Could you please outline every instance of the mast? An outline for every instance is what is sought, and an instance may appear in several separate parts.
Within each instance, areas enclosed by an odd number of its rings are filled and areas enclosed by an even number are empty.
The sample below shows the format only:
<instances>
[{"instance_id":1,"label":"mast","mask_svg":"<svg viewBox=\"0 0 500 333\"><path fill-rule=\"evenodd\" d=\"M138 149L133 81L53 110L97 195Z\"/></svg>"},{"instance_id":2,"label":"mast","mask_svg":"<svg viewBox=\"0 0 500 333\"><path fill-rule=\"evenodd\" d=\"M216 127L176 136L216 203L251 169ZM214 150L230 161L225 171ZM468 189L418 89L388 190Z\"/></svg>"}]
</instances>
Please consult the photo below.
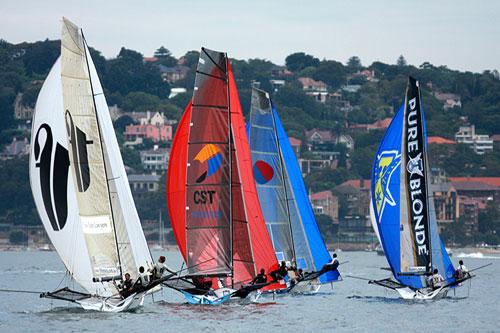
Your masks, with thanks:
<instances>
[{"instance_id":1,"label":"mast","mask_svg":"<svg viewBox=\"0 0 500 333\"><path fill-rule=\"evenodd\" d=\"M289 205L289 201L288 197L287 184L285 178L285 164L284 166L278 135L276 127L276 123L274 114L274 110L271 103L271 113L276 140L278 153L278 157L281 169L281 174L282 182L284 190L286 207L287 213L287 218L289 227L291 243L292 248L292 252L294 256L293 260L295 265L297 265L296 261L297 257L295 250L295 246L294 242L292 226Z\"/></svg>"},{"instance_id":2,"label":"mast","mask_svg":"<svg viewBox=\"0 0 500 333\"><path fill-rule=\"evenodd\" d=\"M228 62L227 53L224 53L226 64L226 87L227 99L228 121L228 134L229 156L229 181L230 185L229 190L229 200L230 222L230 231L231 267L231 287L234 288L234 248L233 225L234 221L233 210L233 181L232 166L233 144L233 138L231 118L230 98L229 87L228 66Z\"/></svg>"},{"instance_id":3,"label":"mast","mask_svg":"<svg viewBox=\"0 0 500 333\"><path fill-rule=\"evenodd\" d=\"M108 172L104 155L104 151L102 139L101 129L99 121L97 114L97 106L95 100L95 96L90 73L90 69L88 60L87 55L87 43L83 33L83 30L81 29L82 38L84 43L84 52L86 65L89 75L89 79L90 87L92 94L92 99L94 107L95 116L99 138L100 147L102 152L102 160L104 167L104 171L106 179L106 187L110 206L111 218L113 226L113 232L115 240L115 244L117 253L118 264L120 273L120 277L124 277L123 276L121 261L119 249L119 245L116 232L116 228L111 196L109 188L109 183Z\"/></svg>"}]
</instances>

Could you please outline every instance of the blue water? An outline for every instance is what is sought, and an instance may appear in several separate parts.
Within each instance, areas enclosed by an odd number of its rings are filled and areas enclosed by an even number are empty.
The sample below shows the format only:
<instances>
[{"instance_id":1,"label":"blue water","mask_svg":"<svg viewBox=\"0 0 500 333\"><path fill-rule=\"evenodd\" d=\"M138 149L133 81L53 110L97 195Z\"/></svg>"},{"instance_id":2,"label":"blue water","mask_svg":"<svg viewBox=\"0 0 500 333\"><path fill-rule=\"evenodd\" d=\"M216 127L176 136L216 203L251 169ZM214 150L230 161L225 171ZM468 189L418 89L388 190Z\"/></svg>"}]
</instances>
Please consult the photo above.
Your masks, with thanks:
<instances>
[{"instance_id":1,"label":"blue water","mask_svg":"<svg viewBox=\"0 0 500 333\"><path fill-rule=\"evenodd\" d=\"M458 289L456 295L451 291L446 299L434 301L407 301L400 299L398 293L368 284L364 281L344 276L349 275L376 279L388 277L388 272L379 268L388 266L384 258L373 252L340 252L339 257L341 262L350 261L339 266L345 281L323 286L317 296L287 296L282 298L263 300L259 303L246 305L230 304L218 306L199 306L187 305L182 295L168 289L154 295L154 301L149 296L142 308L134 312L113 314L85 311L69 303L38 298L38 294L0 293L0 331L11 332L29 331L34 332L148 332L152 331L203 332L272 332L358 331L469 331L499 331L500 317L499 295L497 283L500 272L500 255L464 254L459 251L451 258L455 264L462 258L469 269L492 262L493 265L478 271L469 288L469 283ZM38 291L51 291L64 286L60 281L66 281L64 268L55 252L0 252L0 289L18 289ZM167 263L174 268L181 268L181 255L177 252L167 252ZM165 253L154 252L155 257Z\"/></svg>"}]
</instances>

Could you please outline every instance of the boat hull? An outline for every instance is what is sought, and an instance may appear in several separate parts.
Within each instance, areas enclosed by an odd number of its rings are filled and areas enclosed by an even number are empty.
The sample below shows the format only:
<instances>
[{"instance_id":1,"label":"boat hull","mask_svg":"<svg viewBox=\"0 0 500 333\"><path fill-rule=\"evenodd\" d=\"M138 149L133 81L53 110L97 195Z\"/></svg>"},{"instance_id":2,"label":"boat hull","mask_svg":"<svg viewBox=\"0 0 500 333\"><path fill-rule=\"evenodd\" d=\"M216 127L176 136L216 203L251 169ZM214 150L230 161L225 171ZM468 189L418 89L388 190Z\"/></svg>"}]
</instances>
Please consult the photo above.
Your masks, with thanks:
<instances>
[{"instance_id":1,"label":"boat hull","mask_svg":"<svg viewBox=\"0 0 500 333\"><path fill-rule=\"evenodd\" d=\"M121 299L117 297L111 297L107 298L101 297L91 297L76 301L80 306L86 310L92 310L102 312L120 312L132 310L142 306L144 302L144 298L147 292L142 292L142 293L130 295L130 296L124 299Z\"/></svg>"},{"instance_id":2,"label":"boat hull","mask_svg":"<svg viewBox=\"0 0 500 333\"><path fill-rule=\"evenodd\" d=\"M400 288L396 289L402 298L405 299L428 300L446 298L449 288L442 287L435 290L430 290L426 288L423 289L413 290L409 288Z\"/></svg>"},{"instance_id":3,"label":"boat hull","mask_svg":"<svg viewBox=\"0 0 500 333\"><path fill-rule=\"evenodd\" d=\"M231 297L231 293L229 293L223 296L219 297L216 295L193 295L187 292L183 291L181 291L184 295L188 303L189 304L210 305L218 305L223 303L227 301Z\"/></svg>"}]
</instances>

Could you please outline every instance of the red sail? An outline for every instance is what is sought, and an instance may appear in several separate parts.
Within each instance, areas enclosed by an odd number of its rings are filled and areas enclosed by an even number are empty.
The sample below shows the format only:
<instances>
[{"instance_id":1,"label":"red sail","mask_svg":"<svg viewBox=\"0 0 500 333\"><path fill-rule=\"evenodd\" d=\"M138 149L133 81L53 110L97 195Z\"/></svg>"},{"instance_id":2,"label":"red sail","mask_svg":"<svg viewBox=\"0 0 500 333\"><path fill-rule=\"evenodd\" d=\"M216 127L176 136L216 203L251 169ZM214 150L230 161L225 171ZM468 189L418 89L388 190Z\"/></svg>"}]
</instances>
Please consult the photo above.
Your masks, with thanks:
<instances>
[{"instance_id":1,"label":"red sail","mask_svg":"<svg viewBox=\"0 0 500 333\"><path fill-rule=\"evenodd\" d=\"M257 271L263 268L268 272L277 269L277 260L275 254L265 223L258 198L252 170L250 149L243 116L232 72L228 63L229 75L229 87L231 118L233 132L237 158L238 168L243 195L244 211L246 212L249 230L254 263ZM234 233L235 255L239 247L241 235ZM276 286L269 289L281 288Z\"/></svg>"},{"instance_id":2,"label":"red sail","mask_svg":"<svg viewBox=\"0 0 500 333\"><path fill-rule=\"evenodd\" d=\"M171 148L167 178L167 198L169 214L174 234L180 251L186 263L187 261L186 232L185 208L186 206L186 176L187 154L187 145L190 125L191 113L191 100L179 123Z\"/></svg>"},{"instance_id":3,"label":"red sail","mask_svg":"<svg viewBox=\"0 0 500 333\"><path fill-rule=\"evenodd\" d=\"M170 216L175 235L181 252L189 268L189 274L204 277L225 277L223 284L237 288L251 280L262 267L268 272L277 268L277 260L265 224L258 199L252 172L250 152L244 121L232 73L226 54L202 49L196 76L193 98L182 118L177 130L172 147L167 180L167 196ZM282 287L274 285L267 288L273 289ZM213 288L218 286L214 279Z\"/></svg>"}]
</instances>

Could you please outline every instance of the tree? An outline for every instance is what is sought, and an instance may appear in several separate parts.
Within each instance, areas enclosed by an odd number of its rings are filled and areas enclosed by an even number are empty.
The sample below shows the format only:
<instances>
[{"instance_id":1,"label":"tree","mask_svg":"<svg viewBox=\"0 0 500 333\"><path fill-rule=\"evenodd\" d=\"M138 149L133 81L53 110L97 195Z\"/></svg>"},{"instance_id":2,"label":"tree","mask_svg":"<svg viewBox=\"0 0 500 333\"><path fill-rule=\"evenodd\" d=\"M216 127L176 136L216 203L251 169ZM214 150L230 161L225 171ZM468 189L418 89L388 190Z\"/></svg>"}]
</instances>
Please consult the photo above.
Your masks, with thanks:
<instances>
[{"instance_id":1,"label":"tree","mask_svg":"<svg viewBox=\"0 0 500 333\"><path fill-rule=\"evenodd\" d=\"M335 90L339 88L346 83L346 75L344 70L344 66L339 62L335 61L322 61L320 65L318 66L316 71L313 75L313 79L322 81L330 86Z\"/></svg>"},{"instance_id":2,"label":"tree","mask_svg":"<svg viewBox=\"0 0 500 333\"><path fill-rule=\"evenodd\" d=\"M359 57L357 56L353 56L349 58L347 62L347 66L353 68L358 68L362 67L361 61Z\"/></svg>"},{"instance_id":3,"label":"tree","mask_svg":"<svg viewBox=\"0 0 500 333\"><path fill-rule=\"evenodd\" d=\"M400 55L398 59L397 60L397 66L404 67L402 66L407 66L407 62L403 55Z\"/></svg>"},{"instance_id":4,"label":"tree","mask_svg":"<svg viewBox=\"0 0 500 333\"><path fill-rule=\"evenodd\" d=\"M154 54L155 57L162 58L166 57L171 56L171 52L163 46L162 45L159 49L158 48Z\"/></svg>"},{"instance_id":5,"label":"tree","mask_svg":"<svg viewBox=\"0 0 500 333\"><path fill-rule=\"evenodd\" d=\"M319 59L315 58L311 55L308 55L302 52L298 52L290 55L286 57L285 62L286 62L286 66L289 70L294 72L302 70L303 68L311 66L316 67L318 66L320 62Z\"/></svg>"}]
</instances>

